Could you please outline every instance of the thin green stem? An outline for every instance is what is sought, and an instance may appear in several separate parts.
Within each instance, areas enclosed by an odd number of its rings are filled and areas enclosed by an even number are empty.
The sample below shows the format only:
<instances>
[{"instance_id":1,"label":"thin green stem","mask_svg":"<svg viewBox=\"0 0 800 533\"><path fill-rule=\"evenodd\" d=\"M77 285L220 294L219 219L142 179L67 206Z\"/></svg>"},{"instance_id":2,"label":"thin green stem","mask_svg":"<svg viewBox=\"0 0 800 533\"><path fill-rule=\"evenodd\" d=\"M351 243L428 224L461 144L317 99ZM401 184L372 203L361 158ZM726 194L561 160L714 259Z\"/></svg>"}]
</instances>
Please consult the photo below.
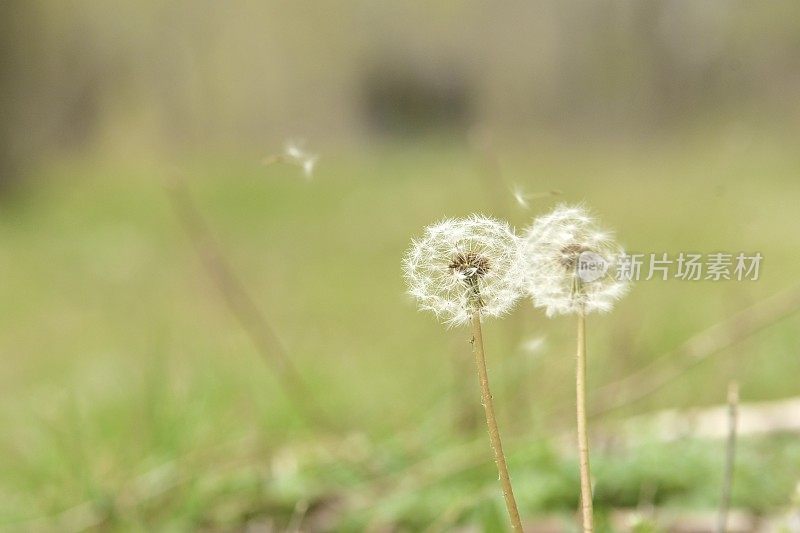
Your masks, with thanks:
<instances>
[{"instance_id":1,"label":"thin green stem","mask_svg":"<svg viewBox=\"0 0 800 533\"><path fill-rule=\"evenodd\" d=\"M584 533L591 533L593 529L593 509L589 450L589 443L586 410L586 347L585 314L581 311L578 315L577 343L576 398L577 428L581 487L581 504L583 527Z\"/></svg>"},{"instance_id":2,"label":"thin green stem","mask_svg":"<svg viewBox=\"0 0 800 533\"><path fill-rule=\"evenodd\" d=\"M489 386L488 376L485 359L484 348L480 318L480 311L476 309L472 314L471 320L473 332L472 344L478 375L490 442L498 472L504 498L513 531L522 532L522 526L509 475L505 456L503 450Z\"/></svg>"}]
</instances>

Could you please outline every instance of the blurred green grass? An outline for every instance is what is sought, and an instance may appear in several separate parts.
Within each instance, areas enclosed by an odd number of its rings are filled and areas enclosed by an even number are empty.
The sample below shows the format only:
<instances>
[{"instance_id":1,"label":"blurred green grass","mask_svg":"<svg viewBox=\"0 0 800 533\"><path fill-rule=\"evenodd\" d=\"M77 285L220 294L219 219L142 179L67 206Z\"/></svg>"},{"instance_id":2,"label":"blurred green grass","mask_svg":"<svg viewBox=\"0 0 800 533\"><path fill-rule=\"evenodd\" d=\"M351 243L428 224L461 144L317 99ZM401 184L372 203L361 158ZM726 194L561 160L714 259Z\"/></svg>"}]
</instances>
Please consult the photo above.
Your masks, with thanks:
<instances>
[{"instance_id":1,"label":"blurred green grass","mask_svg":"<svg viewBox=\"0 0 800 533\"><path fill-rule=\"evenodd\" d=\"M439 518L496 529L504 522L482 427L458 432L455 420L479 408L465 330L445 330L405 298L399 262L412 236L435 219L478 211L508 219L519 228L556 201L586 201L633 251L761 252L765 257L759 282L640 282L613 314L591 319L589 327L590 379L593 388L627 375L695 333L796 282L800 236L796 230L800 157L792 147L774 139L731 135L632 146L539 143L498 152L504 182L485 172L481 154L441 142L324 154L315 177L307 183L293 166L259 167L257 158L200 156L183 162L181 171L226 252L341 433L307 426L223 303L171 212L162 187L172 172L155 165L88 158L54 163L42 169L29 195L0 211L0 304L3 313L0 423L0 522L11 527L60 523L67 528L100 524L126 528L225 528L271 518L284 526L306 506L330 527L353 531L388 522L413 531ZM510 466L525 513L571 512L577 504L577 467L561 440L572 430L572 324L566 319L547 320L523 302L509 318L487 324L487 351L503 432L512 448ZM612 416L660 408L722 403L729 379L741 381L743 402L798 395L800 317L792 316L704 363L653 396ZM660 504L713 509L721 477L721 444L686 441L674 445L654 444L622 453L596 450L599 509L636 505L643 483L655 483ZM744 441L733 503L768 513L787 505L800 474L800 446L792 438ZM513 182L532 192L560 189L560 198L533 201L530 211L516 205L507 187ZM526 338L545 335L545 350L532 356L519 347ZM412 476L421 463L433 465L421 481Z\"/></svg>"}]
</instances>

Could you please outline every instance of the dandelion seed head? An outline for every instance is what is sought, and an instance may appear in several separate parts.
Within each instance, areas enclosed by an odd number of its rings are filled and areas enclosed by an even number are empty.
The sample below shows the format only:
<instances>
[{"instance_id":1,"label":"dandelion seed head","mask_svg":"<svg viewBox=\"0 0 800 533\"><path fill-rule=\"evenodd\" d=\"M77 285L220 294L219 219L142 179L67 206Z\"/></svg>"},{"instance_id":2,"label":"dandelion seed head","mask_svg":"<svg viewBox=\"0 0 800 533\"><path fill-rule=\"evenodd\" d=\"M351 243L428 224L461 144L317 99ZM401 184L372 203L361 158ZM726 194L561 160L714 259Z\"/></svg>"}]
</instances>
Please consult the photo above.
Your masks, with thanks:
<instances>
[{"instance_id":1,"label":"dandelion seed head","mask_svg":"<svg viewBox=\"0 0 800 533\"><path fill-rule=\"evenodd\" d=\"M617 262L625 250L614 240L612 232L599 228L596 221L584 206L570 206L562 204L550 213L536 219L523 235L523 260L525 264L526 287L536 307L544 308L548 316L577 313L606 312L611 310L615 302L625 294L629 287L627 282L616 279ZM587 280L578 274L579 263L589 254L605 267L602 271L597 273L598 278Z\"/></svg>"},{"instance_id":2,"label":"dandelion seed head","mask_svg":"<svg viewBox=\"0 0 800 533\"><path fill-rule=\"evenodd\" d=\"M414 240L403 261L404 276L408 286L408 293L416 299L421 310L433 312L440 320L451 326L468 323L474 310L479 309L482 316L498 317L509 311L521 292L523 278L520 259L520 240L514 234L507 224L484 216L474 215L463 219L446 219L427 227L422 237Z\"/></svg>"}]
</instances>

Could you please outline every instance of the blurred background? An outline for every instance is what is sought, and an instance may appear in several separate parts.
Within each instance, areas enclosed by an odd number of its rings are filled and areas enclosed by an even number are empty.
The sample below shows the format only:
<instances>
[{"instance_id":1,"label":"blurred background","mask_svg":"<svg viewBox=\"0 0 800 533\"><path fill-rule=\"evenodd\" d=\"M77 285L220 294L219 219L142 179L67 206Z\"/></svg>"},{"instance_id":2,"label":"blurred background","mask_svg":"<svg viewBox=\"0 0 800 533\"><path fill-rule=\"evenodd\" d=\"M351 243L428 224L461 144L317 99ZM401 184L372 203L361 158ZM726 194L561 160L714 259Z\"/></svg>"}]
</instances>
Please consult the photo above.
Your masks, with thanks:
<instances>
[{"instance_id":1,"label":"blurred background","mask_svg":"<svg viewBox=\"0 0 800 533\"><path fill-rule=\"evenodd\" d=\"M800 496L800 340L797 203L800 198L800 5L789 0L764 3L683 0L531 2L187 1L6 0L0 3L0 367L0 527L13 531L159 530L346 531L503 531L505 517L485 434L466 330L444 328L405 297L399 262L412 237L437 218L483 212L521 227L559 201L588 203L631 251L762 253L764 259L758 281L641 281L613 313L589 320L589 362L597 506L603 531L650 531L694 524L692 531L712 531L723 485L726 388L732 379L740 384L742 420L732 493L732 530L798 531ZM568 317L550 320L523 301L508 318L486 324L490 372L518 500L531 531L577 531L578 475L573 443L573 328ZM293 138L318 159L310 176L282 152Z\"/></svg>"}]
</instances>

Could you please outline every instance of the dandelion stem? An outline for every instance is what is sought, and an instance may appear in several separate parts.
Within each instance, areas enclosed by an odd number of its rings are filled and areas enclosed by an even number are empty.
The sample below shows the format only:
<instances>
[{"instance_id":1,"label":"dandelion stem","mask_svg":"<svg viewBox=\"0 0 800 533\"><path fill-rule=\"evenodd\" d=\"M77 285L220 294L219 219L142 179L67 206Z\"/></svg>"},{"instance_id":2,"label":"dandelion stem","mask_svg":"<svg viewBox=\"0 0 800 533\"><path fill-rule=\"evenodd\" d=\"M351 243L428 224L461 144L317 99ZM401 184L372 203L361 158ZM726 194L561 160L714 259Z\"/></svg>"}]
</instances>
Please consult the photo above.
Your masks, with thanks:
<instances>
[{"instance_id":1,"label":"dandelion stem","mask_svg":"<svg viewBox=\"0 0 800 533\"><path fill-rule=\"evenodd\" d=\"M581 490L581 504L583 527L584 533L591 533L593 529L593 512L588 433L587 428L586 401L586 349L585 314L581 311L578 315L577 346L576 387L576 402L578 445L579 455Z\"/></svg>"},{"instance_id":2,"label":"dandelion stem","mask_svg":"<svg viewBox=\"0 0 800 533\"><path fill-rule=\"evenodd\" d=\"M479 309L472 312L471 321L473 331L472 344L480 385L483 405L487 423L490 442L498 472L503 494L513 531L518 532L523 531L519 514L513 492L495 415L489 386L488 375L486 366Z\"/></svg>"},{"instance_id":3,"label":"dandelion stem","mask_svg":"<svg viewBox=\"0 0 800 533\"><path fill-rule=\"evenodd\" d=\"M717 530L718 533L725 533L728 529L728 519L735 466L739 395L737 382L733 381L729 384L728 393L728 438L726 448L723 484Z\"/></svg>"}]
</instances>

